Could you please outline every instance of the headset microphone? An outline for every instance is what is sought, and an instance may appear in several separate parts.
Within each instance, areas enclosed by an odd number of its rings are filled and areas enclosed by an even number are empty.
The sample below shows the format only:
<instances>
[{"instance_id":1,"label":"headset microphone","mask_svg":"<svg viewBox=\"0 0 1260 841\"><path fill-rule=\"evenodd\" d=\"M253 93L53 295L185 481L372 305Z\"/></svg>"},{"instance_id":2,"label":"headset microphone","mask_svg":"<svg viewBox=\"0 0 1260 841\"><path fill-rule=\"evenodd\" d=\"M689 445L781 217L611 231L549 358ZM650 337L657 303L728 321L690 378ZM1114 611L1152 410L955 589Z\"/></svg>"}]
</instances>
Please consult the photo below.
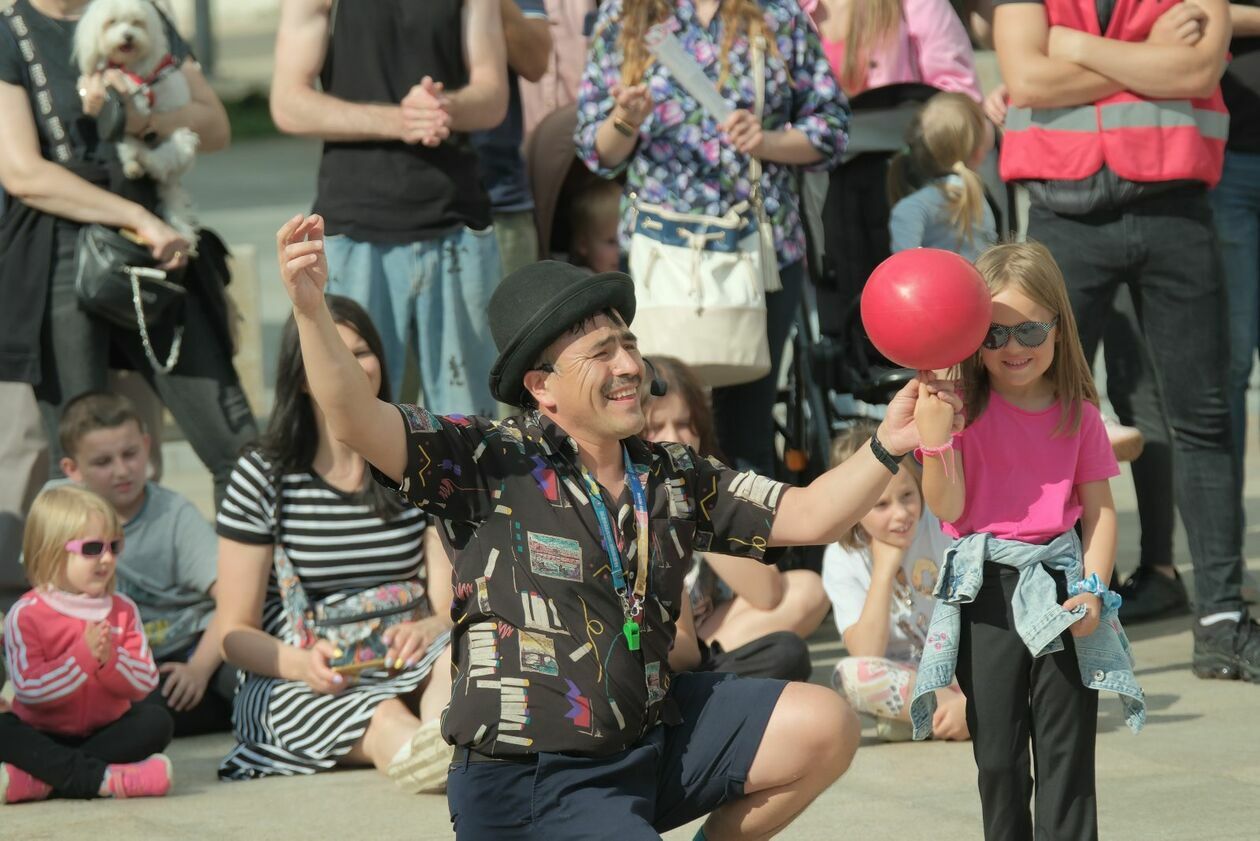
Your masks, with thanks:
<instances>
[{"instance_id":1,"label":"headset microphone","mask_svg":"<svg viewBox=\"0 0 1260 841\"><path fill-rule=\"evenodd\" d=\"M668 388L668 383L659 377L655 366L649 359L644 358L644 362L648 369L651 377L649 388L649 393L654 397L662 397L666 395Z\"/></svg>"}]
</instances>

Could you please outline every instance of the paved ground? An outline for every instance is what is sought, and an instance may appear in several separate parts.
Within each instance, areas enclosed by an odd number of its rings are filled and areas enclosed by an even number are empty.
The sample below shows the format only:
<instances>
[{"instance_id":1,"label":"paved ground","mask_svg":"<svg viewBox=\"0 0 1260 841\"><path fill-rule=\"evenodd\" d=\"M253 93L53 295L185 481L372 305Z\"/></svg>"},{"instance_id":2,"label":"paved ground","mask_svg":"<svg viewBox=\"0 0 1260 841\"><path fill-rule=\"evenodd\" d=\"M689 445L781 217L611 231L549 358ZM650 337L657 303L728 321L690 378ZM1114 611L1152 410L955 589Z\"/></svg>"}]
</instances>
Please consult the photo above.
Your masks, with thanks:
<instances>
[{"instance_id":1,"label":"paved ground","mask_svg":"<svg viewBox=\"0 0 1260 841\"><path fill-rule=\"evenodd\" d=\"M1170 620L1132 628L1139 677L1150 704L1148 729L1136 737L1123 726L1119 703L1112 695L1101 699L1097 766L1102 836L1113 841L1202 838L1217 841L1254 841L1260 837L1260 686L1200 681L1189 674L1190 634L1185 620ZM227 784L216 782L215 765L231 743L226 736L186 739L171 746L178 781L173 795L165 800L79 803L57 802L0 808L0 840L97 841L102 837L134 840L260 838L276 841L317 838L452 839L443 798L402 795L372 770L341 771L316 777ZM814 841L849 838L879 841L979 838L979 810L969 746L956 744L883 744L875 741L869 733L850 773L828 791L781 837ZM1137 531L1128 476L1115 482L1121 516L1120 566L1127 570L1135 564ZM825 682L841 646L829 628L812 639L816 682ZM179 469L170 477L177 486L205 483L205 476ZM1254 526L1249 535L1251 572L1260 572L1260 551ZM1260 487L1260 453L1252 452L1249 467L1251 487ZM1260 493L1247 499L1252 523L1260 523ZM666 836L669 841L687 841L692 833L680 829ZM591 837L615 839L615 827ZM1180 534L1177 558L1188 557Z\"/></svg>"}]
</instances>

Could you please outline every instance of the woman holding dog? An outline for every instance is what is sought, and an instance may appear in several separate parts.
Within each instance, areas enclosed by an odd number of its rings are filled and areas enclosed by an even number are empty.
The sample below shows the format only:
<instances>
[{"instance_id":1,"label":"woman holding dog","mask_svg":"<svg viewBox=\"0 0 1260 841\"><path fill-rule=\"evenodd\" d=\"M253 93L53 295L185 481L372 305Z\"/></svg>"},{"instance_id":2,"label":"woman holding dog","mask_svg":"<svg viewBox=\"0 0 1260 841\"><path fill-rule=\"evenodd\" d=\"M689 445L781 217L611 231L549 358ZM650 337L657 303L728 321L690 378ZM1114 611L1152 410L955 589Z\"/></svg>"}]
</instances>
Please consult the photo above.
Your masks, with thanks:
<instances>
[{"instance_id":1,"label":"woman holding dog","mask_svg":"<svg viewBox=\"0 0 1260 841\"><path fill-rule=\"evenodd\" d=\"M198 258L190 262L191 243L160 218L159 186L150 176L126 177L119 163L118 143L130 137L153 149L177 131L196 133L202 153L224 148L231 137L227 116L182 39L148 0L0 0L0 182L9 200L0 221L0 288L9 304L0 316L0 381L34 385L55 469L60 457L55 431L60 406L83 392L106 389L108 367L133 367L149 381L181 426L197 453L211 470L221 493L239 448L256 434L253 417L232 364L223 291L225 249L211 233L202 232ZM93 224L124 230L148 249L154 265L166 270L188 291L150 331L148 353L138 328L120 326L85 312L76 287L81 230ZM188 89L187 105L151 115L117 92L140 83L116 69L82 75L77 65L87 43L95 47L104 65L161 65L163 75L179 74ZM159 373L149 359L168 363L179 325L183 328L180 350L169 373ZM101 20L91 32L77 32L81 21Z\"/></svg>"},{"instance_id":2,"label":"woman holding dog","mask_svg":"<svg viewBox=\"0 0 1260 841\"><path fill-rule=\"evenodd\" d=\"M776 397L777 371L789 330L798 309L804 276L805 239L795 175L798 167L829 169L838 159L846 143L847 109L810 21L797 4L774 0L612 0L601 4L578 100L577 144L580 157L595 174L610 178L626 172L627 194L622 206L621 248L627 252L635 224L632 204L642 215L645 202L676 214L721 216L754 196L753 158L765 169L758 185L771 229L782 289L766 294L770 373L751 382L714 389L712 398L720 448L736 466L774 475L772 407ZM726 102L731 114L721 118L709 113L648 50L644 36L657 23L668 28ZM764 103L759 120L756 113L757 87L763 87ZM644 348L648 351L684 356L675 348ZM763 85L758 85L756 70L762 63Z\"/></svg>"},{"instance_id":3,"label":"woman holding dog","mask_svg":"<svg viewBox=\"0 0 1260 841\"><path fill-rule=\"evenodd\" d=\"M450 697L451 566L424 513L372 481L366 461L330 435L324 416L311 399L295 321L290 318L282 334L274 408L261 445L239 458L217 518L220 549L217 597L225 659L247 672L236 696L233 719L239 745L221 762L219 775L227 780L314 773L342 765L374 765L409 792L434 791L444 786L452 749L441 739L439 716ZM410 589L416 598L406 620L372 633L385 649L384 663L365 668L343 668L338 663L351 658L328 637L357 638L344 621L329 633L293 613L293 591L301 593L317 618L325 607L358 599L357 613L386 614L389 610L362 602L396 585ZM366 311L349 299L331 294L326 300L339 334L380 399L389 399L382 342ZM280 553L292 568L278 576L272 570Z\"/></svg>"}]
</instances>

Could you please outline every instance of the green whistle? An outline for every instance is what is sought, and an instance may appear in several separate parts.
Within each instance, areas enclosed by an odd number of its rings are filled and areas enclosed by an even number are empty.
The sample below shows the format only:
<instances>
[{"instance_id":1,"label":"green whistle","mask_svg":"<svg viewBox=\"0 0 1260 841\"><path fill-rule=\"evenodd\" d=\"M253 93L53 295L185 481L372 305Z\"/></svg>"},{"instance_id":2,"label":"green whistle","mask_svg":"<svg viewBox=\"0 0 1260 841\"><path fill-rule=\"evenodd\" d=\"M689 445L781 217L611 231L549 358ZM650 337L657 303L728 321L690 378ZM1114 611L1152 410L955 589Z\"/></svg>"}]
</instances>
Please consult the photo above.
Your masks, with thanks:
<instances>
[{"instance_id":1,"label":"green whistle","mask_svg":"<svg viewBox=\"0 0 1260 841\"><path fill-rule=\"evenodd\" d=\"M640 636L641 632L637 623L632 620L627 620L623 626L623 631L628 649L631 651L638 651L640 648Z\"/></svg>"}]
</instances>

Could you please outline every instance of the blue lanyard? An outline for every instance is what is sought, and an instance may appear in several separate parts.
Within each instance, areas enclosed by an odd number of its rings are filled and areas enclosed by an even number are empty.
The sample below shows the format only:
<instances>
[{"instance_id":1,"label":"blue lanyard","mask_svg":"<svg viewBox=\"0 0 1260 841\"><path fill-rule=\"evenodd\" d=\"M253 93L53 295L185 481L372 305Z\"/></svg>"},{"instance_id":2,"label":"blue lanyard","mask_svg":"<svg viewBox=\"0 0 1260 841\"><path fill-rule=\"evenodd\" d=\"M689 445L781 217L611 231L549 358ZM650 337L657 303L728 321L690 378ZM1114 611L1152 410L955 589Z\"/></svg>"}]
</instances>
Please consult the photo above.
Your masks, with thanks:
<instances>
[{"instance_id":1,"label":"blue lanyard","mask_svg":"<svg viewBox=\"0 0 1260 841\"><path fill-rule=\"evenodd\" d=\"M623 457L626 483L630 490L635 511L638 533L637 540L639 567L636 578L635 601L631 602L611 516L606 505L599 485L583 465L580 470L597 520L608 559L615 590L621 601L626 620L623 629L629 649L634 652L640 648L640 629L636 619L642 608L642 600L646 593L648 536L647 529L648 517L646 492L635 471L627 449L623 445Z\"/></svg>"}]
</instances>

